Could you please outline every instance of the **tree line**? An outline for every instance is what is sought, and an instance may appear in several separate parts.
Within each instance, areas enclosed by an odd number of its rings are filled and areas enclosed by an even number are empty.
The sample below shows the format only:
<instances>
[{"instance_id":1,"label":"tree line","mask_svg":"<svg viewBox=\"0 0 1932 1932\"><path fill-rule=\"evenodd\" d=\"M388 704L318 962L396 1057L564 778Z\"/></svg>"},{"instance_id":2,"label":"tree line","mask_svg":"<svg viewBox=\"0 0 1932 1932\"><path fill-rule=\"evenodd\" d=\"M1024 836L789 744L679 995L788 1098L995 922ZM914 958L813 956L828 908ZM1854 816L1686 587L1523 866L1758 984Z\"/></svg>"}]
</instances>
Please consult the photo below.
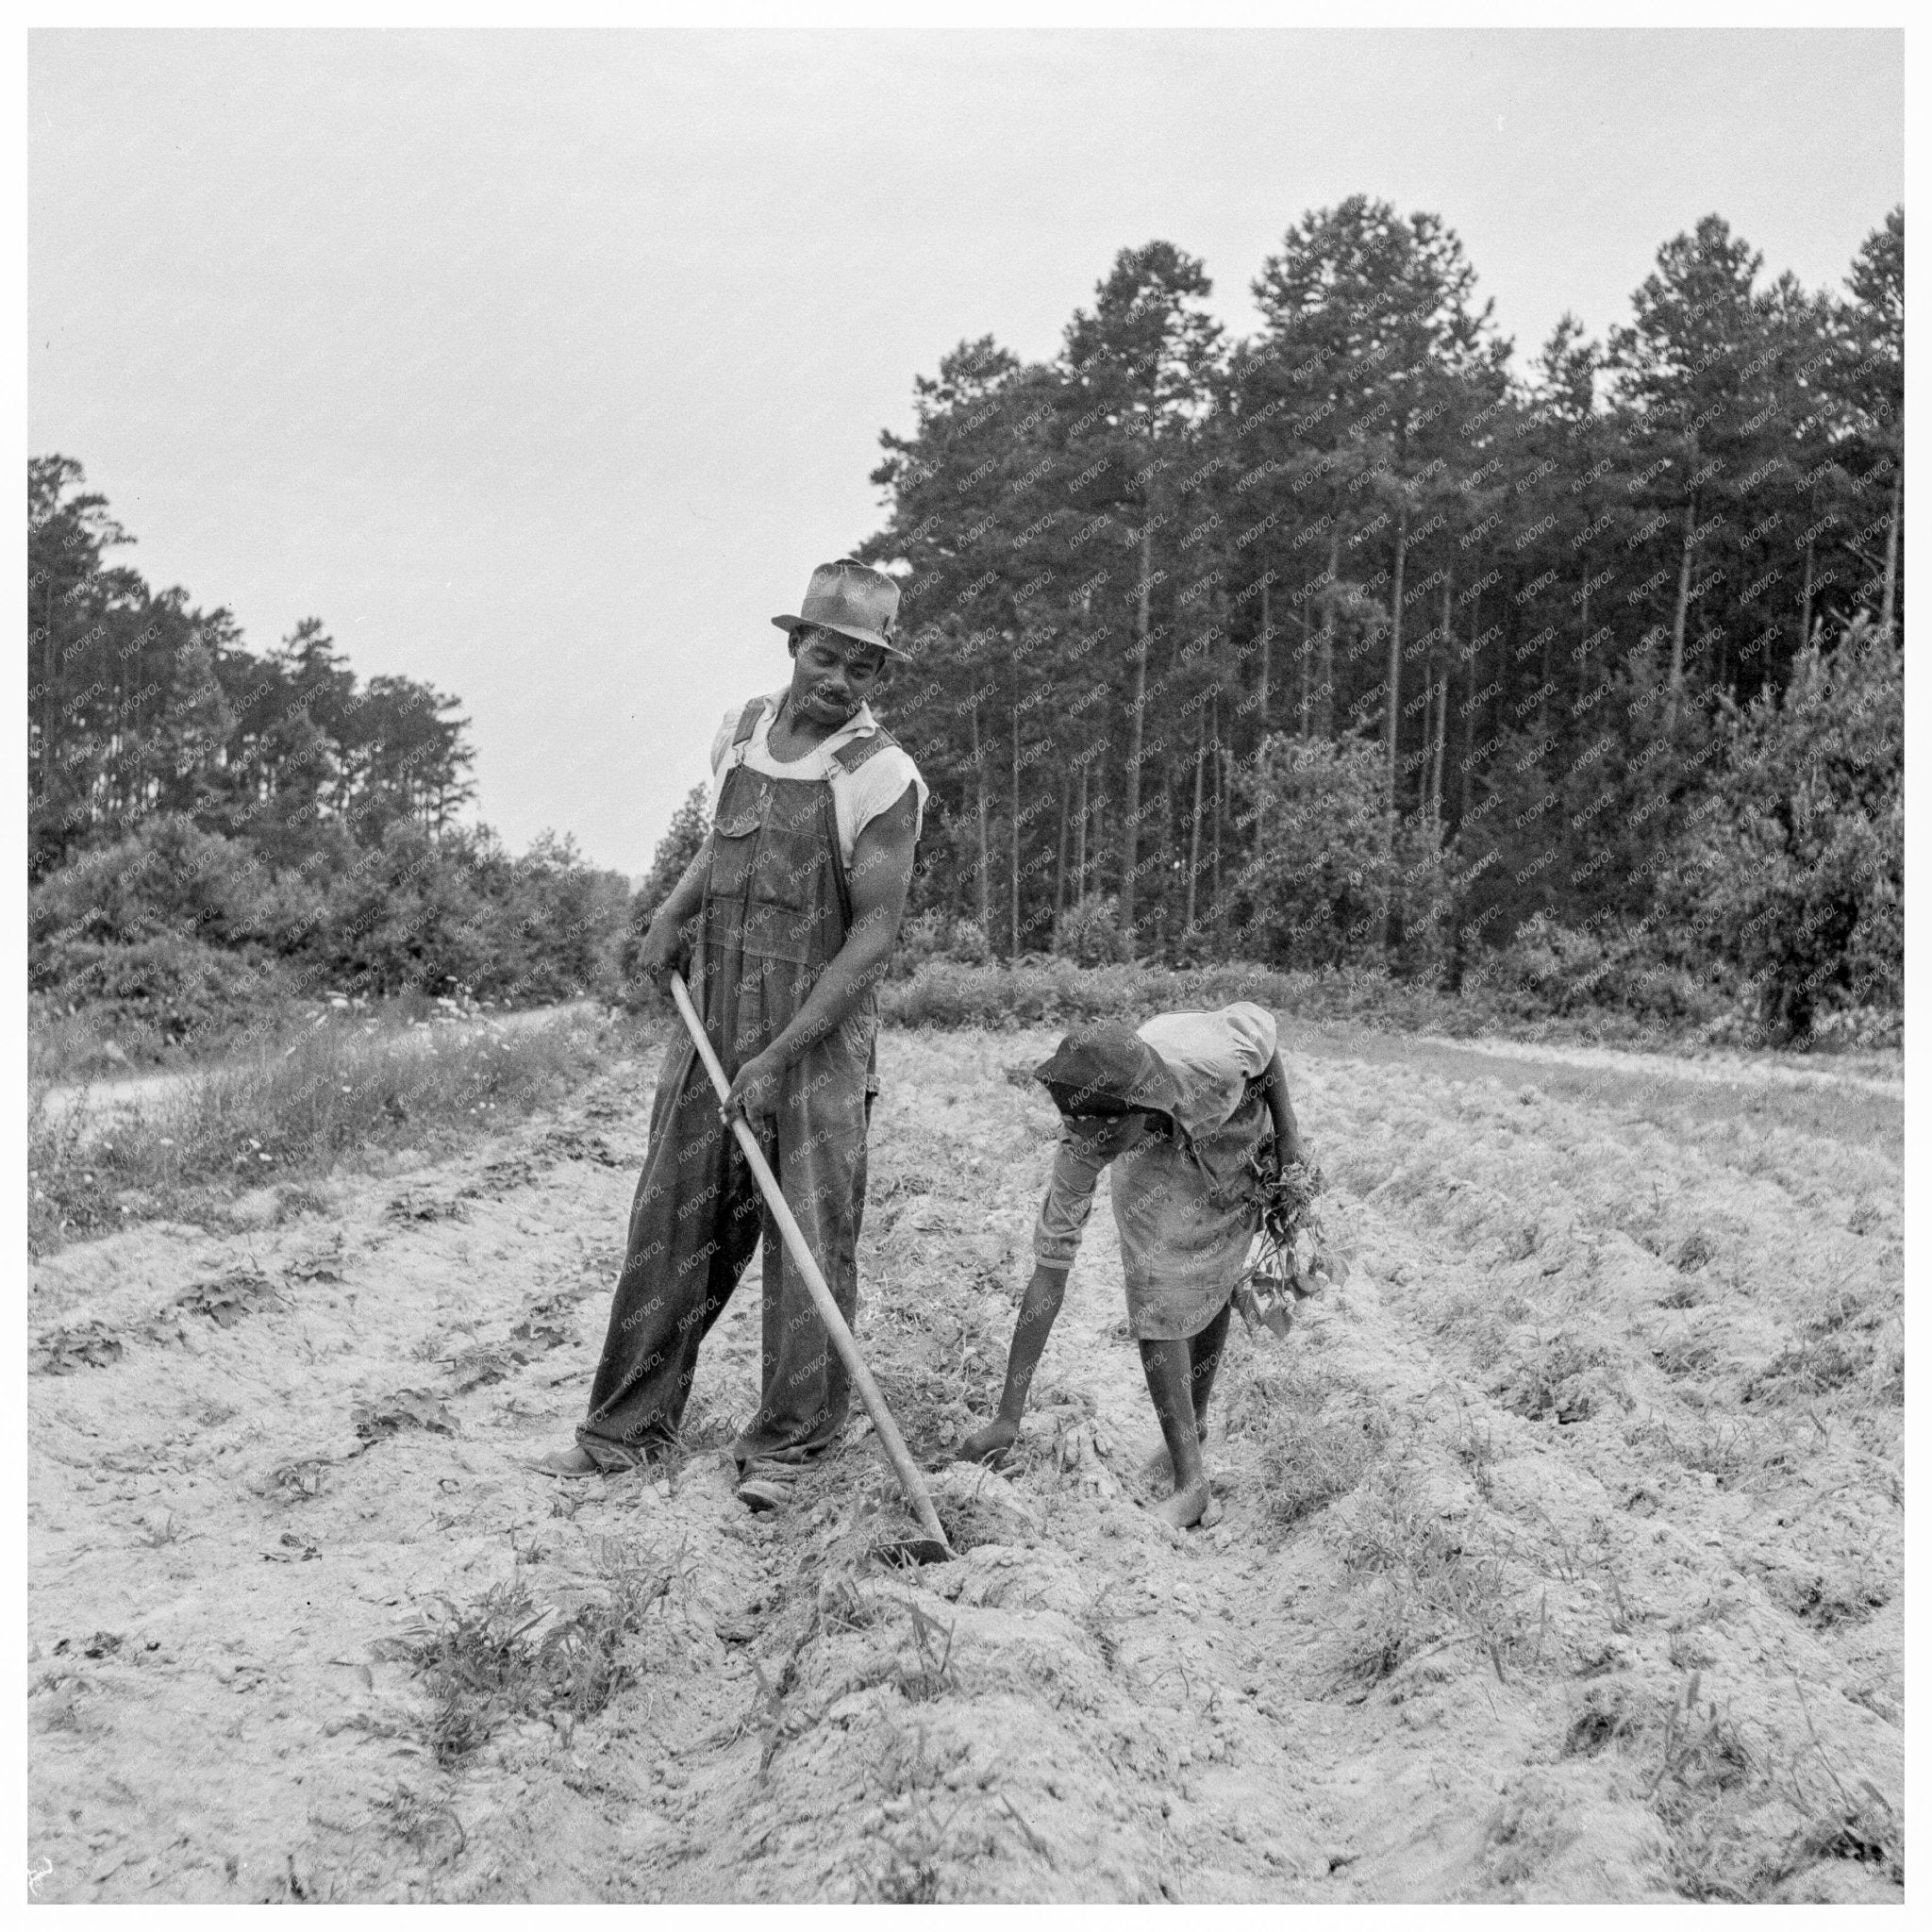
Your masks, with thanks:
<instances>
[{"instance_id":1,"label":"tree line","mask_svg":"<svg viewBox=\"0 0 1932 1932\"><path fill-rule=\"evenodd\" d=\"M901 577L913 664L894 674L890 717L933 785L905 954L1374 966L1461 989L1508 967L1552 1003L1603 1001L1673 1016L1751 998L1780 1034L1805 1033L1818 1010L1902 1000L1904 215L1895 208L1859 247L1842 294L1806 291L1712 216L1663 245L1624 324L1596 342L1568 315L1520 370L1451 228L1360 195L1300 219L1254 281L1259 331L1233 341L1208 312L1205 265L1165 241L1122 251L1051 360L1027 364L988 338L962 343L915 384L912 433L882 435L885 524L858 551ZM70 458L29 461L28 675L30 976L42 992L218 1012L237 958L303 983L551 997L587 984L621 991L629 961L622 882L547 837L521 859L461 818L473 758L458 699L408 677L357 678L317 619L257 654L228 613L155 590L110 555L130 541ZM634 926L702 838L702 791L685 802L632 908Z\"/></svg>"},{"instance_id":2,"label":"tree line","mask_svg":"<svg viewBox=\"0 0 1932 1932\"><path fill-rule=\"evenodd\" d=\"M28 462L28 879L42 879L80 851L124 836L158 813L183 814L208 830L246 840L269 863L300 865L338 835L373 841L396 819L444 831L474 792L466 773L473 760L458 699L408 677L379 675L361 686L318 619L308 619L266 656L248 649L228 609L199 610L179 588L155 592L136 570L108 561L108 553L132 541L73 458L51 455Z\"/></svg>"},{"instance_id":3,"label":"tree line","mask_svg":"<svg viewBox=\"0 0 1932 1932\"><path fill-rule=\"evenodd\" d=\"M625 924L626 880L588 867L571 841L547 834L514 858L488 827L462 823L474 756L458 698L407 676L358 678L319 620L306 619L273 651L251 651L229 610L197 608L178 588L158 592L111 553L131 541L73 458L51 455L28 462L28 838L30 990L59 1006L91 1009L142 1058L192 1037L219 1037L291 994L467 993L529 1003L607 987Z\"/></svg>"},{"instance_id":4,"label":"tree line","mask_svg":"<svg viewBox=\"0 0 1932 1932\"><path fill-rule=\"evenodd\" d=\"M1703 852L1745 711L1781 705L1809 658L1831 653L1855 621L1893 648L1903 627L1903 209L1893 209L1859 248L1841 296L1763 276L1761 258L1715 214L1662 246L1624 323L1599 342L1567 314L1520 372L1457 238L1440 217L1357 196L1297 221L1252 284L1261 328L1235 341L1208 314L1205 265L1166 241L1123 251L1048 362L1025 363L989 338L962 343L916 383L912 433L882 435L886 524L858 553L900 575L917 664L896 675L891 715L935 787L916 905L975 924L1002 956L1108 945L1174 958L1240 955L1299 964L1365 957L1457 979L1527 929L1624 937L1659 918L1665 855Z\"/></svg>"}]
</instances>

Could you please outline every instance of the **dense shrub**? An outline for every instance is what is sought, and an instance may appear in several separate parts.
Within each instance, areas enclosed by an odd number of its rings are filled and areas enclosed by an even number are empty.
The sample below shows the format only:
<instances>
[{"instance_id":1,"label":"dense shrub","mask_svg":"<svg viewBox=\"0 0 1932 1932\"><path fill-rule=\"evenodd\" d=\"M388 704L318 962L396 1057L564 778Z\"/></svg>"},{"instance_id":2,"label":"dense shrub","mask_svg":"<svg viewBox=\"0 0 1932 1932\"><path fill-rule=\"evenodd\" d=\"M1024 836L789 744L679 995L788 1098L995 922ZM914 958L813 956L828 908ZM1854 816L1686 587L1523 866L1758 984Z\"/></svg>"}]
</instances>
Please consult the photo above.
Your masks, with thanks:
<instances>
[{"instance_id":1,"label":"dense shrub","mask_svg":"<svg viewBox=\"0 0 1932 1932\"><path fill-rule=\"evenodd\" d=\"M1289 1022L1350 1024L1388 1031L1464 1038L1483 1034L1666 1045L1699 1037L1697 1023L1719 1009L1717 995L1657 983L1645 997L1626 997L1626 1004L1597 1005L1582 997L1560 999L1557 1012L1535 976L1513 978L1511 956L1455 994L1421 980L1403 980L1376 967L1295 971L1240 961L1187 969L1140 962L1081 970L1067 960L1041 959L976 968L933 958L881 991L881 1017L890 1024L917 1027L1066 1027L1099 1017L1138 1023L1159 1011L1213 1009L1239 1000L1251 1000Z\"/></svg>"},{"instance_id":2,"label":"dense shrub","mask_svg":"<svg viewBox=\"0 0 1932 1932\"><path fill-rule=\"evenodd\" d=\"M1053 952L1083 966L1099 966L1125 961L1132 958L1131 942L1120 924L1117 896L1110 893L1090 897L1064 910L1056 923Z\"/></svg>"},{"instance_id":3,"label":"dense shrub","mask_svg":"<svg viewBox=\"0 0 1932 1932\"><path fill-rule=\"evenodd\" d=\"M1671 958L1649 935L1615 928L1577 931L1539 913L1524 924L1507 946L1478 958L1465 968L1461 991L1466 997L1479 998L1491 1008L1528 1018L1540 1014L1573 1015L1600 1009L1676 1024L1705 1023L1715 1017L1728 995L1718 975L1697 974L1683 960Z\"/></svg>"},{"instance_id":4,"label":"dense shrub","mask_svg":"<svg viewBox=\"0 0 1932 1932\"><path fill-rule=\"evenodd\" d=\"M678 806L654 852L652 863L635 896L633 911L641 930L676 884L703 843L709 827L708 787L703 783L692 788Z\"/></svg>"},{"instance_id":5,"label":"dense shrub","mask_svg":"<svg viewBox=\"0 0 1932 1932\"><path fill-rule=\"evenodd\" d=\"M969 966L948 960L929 960L907 979L886 986L880 1011L888 1023L910 1026L1002 1028L1041 1025L1069 1026L1091 1019L1116 1018L1138 1023L1161 1010L1210 1010L1246 999L1284 1015L1307 1019L1352 1019L1412 1028L1451 1026L1458 1009L1457 1001L1427 987L1406 985L1381 971L1283 972L1256 962L1228 962L1186 970L1139 962L1083 969L1067 960L1041 960L1011 966Z\"/></svg>"},{"instance_id":6,"label":"dense shrub","mask_svg":"<svg viewBox=\"0 0 1932 1932\"><path fill-rule=\"evenodd\" d=\"M420 825L406 820L390 824L379 842L330 886L323 947L337 980L350 991L368 995L391 995L410 987L435 995L460 985L474 986L492 960L486 906L463 866L441 861L435 840Z\"/></svg>"},{"instance_id":7,"label":"dense shrub","mask_svg":"<svg viewBox=\"0 0 1932 1932\"><path fill-rule=\"evenodd\" d=\"M611 941L624 923L625 881L587 866L572 843L543 834L525 856L513 858L486 829L434 835L415 820L392 819L377 843L359 851L345 836L325 838L308 870L272 872L246 842L208 832L179 816L159 816L111 844L87 852L34 888L29 906L29 986L54 1007L92 1008L95 1026L132 1058L153 1058L161 1045L208 1044L245 1024L265 999L334 989L374 997L465 991L512 1005L546 1003L608 988ZM260 1000L237 990L264 987Z\"/></svg>"},{"instance_id":8,"label":"dense shrub","mask_svg":"<svg viewBox=\"0 0 1932 1932\"><path fill-rule=\"evenodd\" d=\"M903 922L889 969L895 977L908 978L930 961L945 961L968 966L991 964L992 954L984 930L976 921L955 917L941 908L932 908L911 915Z\"/></svg>"},{"instance_id":9,"label":"dense shrub","mask_svg":"<svg viewBox=\"0 0 1932 1932\"><path fill-rule=\"evenodd\" d=\"M84 1013L90 1026L134 1062L154 1062L169 1048L210 1045L247 1030L289 999L298 987L287 970L274 959L259 959L168 932L121 944L87 940L49 940L34 950L29 982L43 1007Z\"/></svg>"},{"instance_id":10,"label":"dense shrub","mask_svg":"<svg viewBox=\"0 0 1932 1932\"><path fill-rule=\"evenodd\" d=\"M1904 970L1903 656L1892 635L1860 620L1826 657L1814 645L1796 665L1785 692L1768 691L1745 708L1724 703L1724 761L1720 781L1659 890L1659 916L1674 930L1700 936L1711 954L1733 968L1757 998L1760 1021L1774 1039L1803 1039L1821 1014L1838 1008L1902 1006Z\"/></svg>"},{"instance_id":11,"label":"dense shrub","mask_svg":"<svg viewBox=\"0 0 1932 1932\"><path fill-rule=\"evenodd\" d=\"M472 887L483 903L477 918L488 950L465 984L477 995L519 1005L569 999L589 991L610 991L606 963L612 940L625 930L626 903L623 876L590 869L571 839L544 832L523 857L511 859L492 839L469 834L466 843Z\"/></svg>"},{"instance_id":12,"label":"dense shrub","mask_svg":"<svg viewBox=\"0 0 1932 1932\"><path fill-rule=\"evenodd\" d=\"M1276 734L1266 739L1236 782L1255 843L1241 880L1241 932L1267 958L1284 967L1342 967L1382 951L1386 933L1391 965L1406 975L1432 974L1441 960L1441 916L1449 901L1438 827L1420 818L1393 819L1386 805L1386 770L1378 749L1358 740L1332 741Z\"/></svg>"},{"instance_id":13,"label":"dense shrub","mask_svg":"<svg viewBox=\"0 0 1932 1932\"><path fill-rule=\"evenodd\" d=\"M167 933L218 946L258 945L281 954L297 950L310 938L323 914L323 896L306 874L271 872L246 843L203 830L184 816L166 814L145 821L125 838L85 853L34 888L29 898L29 944L35 950L70 941L131 942Z\"/></svg>"}]
</instances>

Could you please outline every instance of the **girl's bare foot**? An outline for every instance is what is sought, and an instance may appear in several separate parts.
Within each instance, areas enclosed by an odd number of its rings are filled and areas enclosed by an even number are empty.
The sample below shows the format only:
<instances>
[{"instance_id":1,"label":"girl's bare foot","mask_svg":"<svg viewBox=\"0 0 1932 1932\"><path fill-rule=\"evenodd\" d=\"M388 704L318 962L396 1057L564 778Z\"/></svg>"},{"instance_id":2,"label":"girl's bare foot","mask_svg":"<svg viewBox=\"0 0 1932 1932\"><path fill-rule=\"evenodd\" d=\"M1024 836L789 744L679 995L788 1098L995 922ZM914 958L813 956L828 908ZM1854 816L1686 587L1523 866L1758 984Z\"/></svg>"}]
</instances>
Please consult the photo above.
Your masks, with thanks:
<instances>
[{"instance_id":1,"label":"girl's bare foot","mask_svg":"<svg viewBox=\"0 0 1932 1932\"><path fill-rule=\"evenodd\" d=\"M955 1459L988 1464L996 1469L1003 1465L1018 1433L1017 1425L1001 1419L997 1419L965 1439L955 1453Z\"/></svg>"},{"instance_id":2,"label":"girl's bare foot","mask_svg":"<svg viewBox=\"0 0 1932 1932\"><path fill-rule=\"evenodd\" d=\"M1178 1529L1212 1526L1222 1519L1223 1506L1213 1495L1206 1476L1177 1491L1164 1503L1156 1507L1155 1513L1164 1522Z\"/></svg>"},{"instance_id":3,"label":"girl's bare foot","mask_svg":"<svg viewBox=\"0 0 1932 1932\"><path fill-rule=\"evenodd\" d=\"M596 1474L599 1467L580 1445L574 1443L570 1448L549 1454L530 1463L529 1467L541 1474L560 1477L579 1477Z\"/></svg>"},{"instance_id":4,"label":"girl's bare foot","mask_svg":"<svg viewBox=\"0 0 1932 1932\"><path fill-rule=\"evenodd\" d=\"M1173 1480L1173 1472L1171 1456L1163 1442L1153 1451L1143 1467L1143 1474L1149 1481ZM1208 1434L1208 1424L1204 1418L1197 1425L1197 1440L1205 1444Z\"/></svg>"}]
</instances>

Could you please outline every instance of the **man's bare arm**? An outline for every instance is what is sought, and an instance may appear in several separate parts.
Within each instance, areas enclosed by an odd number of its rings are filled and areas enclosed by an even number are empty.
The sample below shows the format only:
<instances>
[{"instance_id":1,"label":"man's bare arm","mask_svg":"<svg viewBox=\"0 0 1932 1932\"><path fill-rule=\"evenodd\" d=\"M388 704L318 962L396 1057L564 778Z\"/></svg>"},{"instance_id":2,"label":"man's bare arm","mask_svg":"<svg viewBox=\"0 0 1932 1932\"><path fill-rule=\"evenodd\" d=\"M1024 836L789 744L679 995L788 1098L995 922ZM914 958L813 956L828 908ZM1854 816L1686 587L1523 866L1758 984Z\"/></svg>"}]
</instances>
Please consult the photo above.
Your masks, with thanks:
<instances>
[{"instance_id":1,"label":"man's bare arm","mask_svg":"<svg viewBox=\"0 0 1932 1932\"><path fill-rule=\"evenodd\" d=\"M669 997L669 974L687 966L690 949L689 924L699 912L709 874L714 834L708 830L700 846L675 887L653 916L640 948L637 969Z\"/></svg>"}]
</instances>

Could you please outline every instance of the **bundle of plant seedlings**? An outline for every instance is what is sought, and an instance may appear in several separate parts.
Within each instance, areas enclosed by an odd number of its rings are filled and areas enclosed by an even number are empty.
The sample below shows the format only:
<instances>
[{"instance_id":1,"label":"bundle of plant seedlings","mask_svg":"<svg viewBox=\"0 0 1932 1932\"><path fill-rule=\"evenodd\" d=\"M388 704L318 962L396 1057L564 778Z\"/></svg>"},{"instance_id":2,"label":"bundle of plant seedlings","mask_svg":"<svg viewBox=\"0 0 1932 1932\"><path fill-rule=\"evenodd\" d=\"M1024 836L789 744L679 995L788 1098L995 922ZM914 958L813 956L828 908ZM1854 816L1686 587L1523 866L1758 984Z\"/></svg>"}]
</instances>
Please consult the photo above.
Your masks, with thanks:
<instances>
[{"instance_id":1,"label":"bundle of plant seedlings","mask_svg":"<svg viewBox=\"0 0 1932 1932\"><path fill-rule=\"evenodd\" d=\"M1251 1156L1250 1172L1261 1204L1261 1219L1235 1300L1251 1332L1263 1327L1279 1338L1288 1335L1297 1302L1320 1292L1327 1284L1341 1285L1349 1274L1349 1258L1324 1229L1318 1201L1325 1187L1320 1169L1302 1161L1278 1167Z\"/></svg>"}]
</instances>

